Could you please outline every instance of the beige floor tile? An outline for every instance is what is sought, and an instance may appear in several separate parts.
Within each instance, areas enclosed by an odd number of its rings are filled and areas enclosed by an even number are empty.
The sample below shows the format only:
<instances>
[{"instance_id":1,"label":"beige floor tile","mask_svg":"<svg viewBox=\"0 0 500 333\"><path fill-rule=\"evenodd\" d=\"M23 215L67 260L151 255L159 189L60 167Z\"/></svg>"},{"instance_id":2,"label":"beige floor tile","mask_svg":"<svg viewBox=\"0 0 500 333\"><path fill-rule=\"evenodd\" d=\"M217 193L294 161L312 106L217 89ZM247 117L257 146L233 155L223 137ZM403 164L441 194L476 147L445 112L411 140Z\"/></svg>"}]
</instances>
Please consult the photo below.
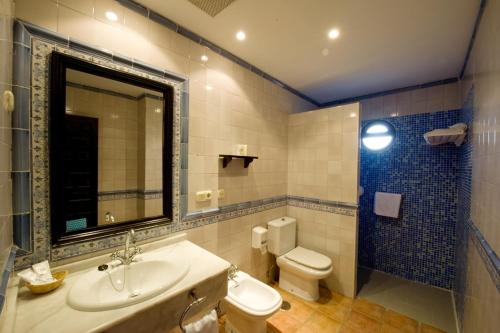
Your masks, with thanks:
<instances>
[{"instance_id":1,"label":"beige floor tile","mask_svg":"<svg viewBox=\"0 0 500 333\"><path fill-rule=\"evenodd\" d=\"M422 324L421 326L420 333L447 333L444 331L439 329L432 326L426 324Z\"/></svg>"},{"instance_id":2,"label":"beige floor tile","mask_svg":"<svg viewBox=\"0 0 500 333\"><path fill-rule=\"evenodd\" d=\"M382 306L364 299L359 298L355 300L354 300L352 308L354 310L364 314L374 319L379 320L381 319L384 314L385 310L386 309Z\"/></svg>"},{"instance_id":3,"label":"beige floor tile","mask_svg":"<svg viewBox=\"0 0 500 333\"><path fill-rule=\"evenodd\" d=\"M271 326L271 331L278 332L284 332L282 333L288 332L292 333L296 331L300 327L302 323L298 321L291 316L289 316L285 311L280 311L267 320L268 326Z\"/></svg>"},{"instance_id":4,"label":"beige floor tile","mask_svg":"<svg viewBox=\"0 0 500 333\"><path fill-rule=\"evenodd\" d=\"M383 322L406 333L418 333L419 325L417 321L413 319L403 315L391 310L387 310L384 314L383 318Z\"/></svg>"},{"instance_id":5,"label":"beige floor tile","mask_svg":"<svg viewBox=\"0 0 500 333\"><path fill-rule=\"evenodd\" d=\"M360 332L367 333L378 333L381 326L381 323L361 313L355 311L351 311L347 319L344 324L349 327Z\"/></svg>"},{"instance_id":6,"label":"beige floor tile","mask_svg":"<svg viewBox=\"0 0 500 333\"><path fill-rule=\"evenodd\" d=\"M322 314L318 312L314 312L311 316L295 333L312 333L323 332L336 333L340 330L341 324L339 321L334 320L329 317Z\"/></svg>"},{"instance_id":7,"label":"beige floor tile","mask_svg":"<svg viewBox=\"0 0 500 333\"><path fill-rule=\"evenodd\" d=\"M405 333L403 330L399 329L385 323L383 323L381 329L379 333Z\"/></svg>"}]
</instances>

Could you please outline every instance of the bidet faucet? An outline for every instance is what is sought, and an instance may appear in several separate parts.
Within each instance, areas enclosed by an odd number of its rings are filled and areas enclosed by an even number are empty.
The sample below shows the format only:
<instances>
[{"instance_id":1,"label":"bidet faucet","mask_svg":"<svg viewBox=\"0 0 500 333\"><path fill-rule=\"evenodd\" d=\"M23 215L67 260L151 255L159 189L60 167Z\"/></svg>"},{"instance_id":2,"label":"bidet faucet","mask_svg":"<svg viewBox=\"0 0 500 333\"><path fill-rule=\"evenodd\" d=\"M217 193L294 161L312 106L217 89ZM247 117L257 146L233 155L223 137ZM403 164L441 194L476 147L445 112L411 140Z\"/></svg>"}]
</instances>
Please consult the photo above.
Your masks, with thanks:
<instances>
[{"instance_id":1,"label":"bidet faucet","mask_svg":"<svg viewBox=\"0 0 500 333\"><path fill-rule=\"evenodd\" d=\"M111 257L112 260L118 260L124 265L128 265L134 261L135 256L142 252L141 248L135 245L136 242L135 237L135 233L134 229L130 229L127 233L125 243L125 247L122 255L119 251L112 252ZM132 249L130 249L130 244L134 245Z\"/></svg>"},{"instance_id":2,"label":"bidet faucet","mask_svg":"<svg viewBox=\"0 0 500 333\"><path fill-rule=\"evenodd\" d=\"M232 264L228 270L228 280L229 280L233 281L236 285L237 287L239 284L235 279L237 274L239 270L239 269L236 265Z\"/></svg>"}]
</instances>

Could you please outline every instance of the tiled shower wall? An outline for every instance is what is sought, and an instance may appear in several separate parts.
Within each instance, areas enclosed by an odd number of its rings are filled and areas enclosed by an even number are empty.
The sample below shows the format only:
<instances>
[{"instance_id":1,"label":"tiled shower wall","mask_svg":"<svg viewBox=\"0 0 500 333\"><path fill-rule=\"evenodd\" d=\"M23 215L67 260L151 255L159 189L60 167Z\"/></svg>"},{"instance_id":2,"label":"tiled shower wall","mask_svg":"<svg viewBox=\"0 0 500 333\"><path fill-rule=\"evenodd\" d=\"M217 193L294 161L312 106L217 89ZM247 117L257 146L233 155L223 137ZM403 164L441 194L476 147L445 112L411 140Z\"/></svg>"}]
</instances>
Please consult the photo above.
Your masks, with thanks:
<instances>
[{"instance_id":1,"label":"tiled shower wall","mask_svg":"<svg viewBox=\"0 0 500 333\"><path fill-rule=\"evenodd\" d=\"M471 189L471 218L467 226L458 226L465 231L457 250L458 259L457 272L457 281L455 293L459 317L464 333L486 332L484 333L497 332L500 325L500 263L498 256L500 249L500 206L498 202L500 195L500 128L499 123L500 113L500 0L489 0L484 2L485 7L462 84L463 96L467 97L463 114L473 113L472 140L472 180L471 187L464 186L464 195L467 196L467 191ZM472 87L473 93L469 93Z\"/></svg>"},{"instance_id":2,"label":"tiled shower wall","mask_svg":"<svg viewBox=\"0 0 500 333\"><path fill-rule=\"evenodd\" d=\"M458 159L459 149L453 145L431 146L426 144L423 137L424 133L437 128L445 128L458 122L460 110L432 113L425 113L383 119L394 126L396 134L394 143L386 150L375 152L362 147L361 154L360 181L365 193L360 198L360 213L359 264L412 280L450 289L452 285L454 270L455 231L457 212L457 193ZM402 194L403 198L400 217L396 219L378 216L373 213L374 196L376 191ZM364 121L363 126L370 122Z\"/></svg>"},{"instance_id":3,"label":"tiled shower wall","mask_svg":"<svg viewBox=\"0 0 500 333\"><path fill-rule=\"evenodd\" d=\"M3 103L0 103L0 313L4 303L5 289L8 282L10 266L9 260L12 244L12 212L11 196L12 186L11 173L12 169L11 162L11 141L12 129L11 114L4 108ZM3 98L4 92L13 90L12 85L12 64L13 46L12 25L13 3L9 0L0 0L0 98Z\"/></svg>"}]
</instances>

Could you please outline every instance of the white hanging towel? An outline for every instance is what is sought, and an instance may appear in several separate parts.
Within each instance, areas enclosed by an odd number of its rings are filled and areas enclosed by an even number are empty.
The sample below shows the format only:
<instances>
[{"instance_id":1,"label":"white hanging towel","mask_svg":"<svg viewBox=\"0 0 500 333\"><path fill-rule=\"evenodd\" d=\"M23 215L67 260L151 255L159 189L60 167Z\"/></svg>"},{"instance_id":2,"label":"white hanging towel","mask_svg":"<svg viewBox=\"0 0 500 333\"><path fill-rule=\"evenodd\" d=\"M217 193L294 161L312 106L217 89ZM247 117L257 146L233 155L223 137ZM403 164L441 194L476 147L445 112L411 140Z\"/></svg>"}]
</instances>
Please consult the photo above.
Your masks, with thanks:
<instances>
[{"instance_id":1,"label":"white hanging towel","mask_svg":"<svg viewBox=\"0 0 500 333\"><path fill-rule=\"evenodd\" d=\"M185 326L185 333L218 333L218 319L216 310L212 310L202 318L195 322L189 324Z\"/></svg>"},{"instance_id":2,"label":"white hanging towel","mask_svg":"<svg viewBox=\"0 0 500 333\"><path fill-rule=\"evenodd\" d=\"M400 208L402 196L401 194L390 193L380 192L376 192L375 195L374 212L376 215L397 218L399 215Z\"/></svg>"}]
</instances>

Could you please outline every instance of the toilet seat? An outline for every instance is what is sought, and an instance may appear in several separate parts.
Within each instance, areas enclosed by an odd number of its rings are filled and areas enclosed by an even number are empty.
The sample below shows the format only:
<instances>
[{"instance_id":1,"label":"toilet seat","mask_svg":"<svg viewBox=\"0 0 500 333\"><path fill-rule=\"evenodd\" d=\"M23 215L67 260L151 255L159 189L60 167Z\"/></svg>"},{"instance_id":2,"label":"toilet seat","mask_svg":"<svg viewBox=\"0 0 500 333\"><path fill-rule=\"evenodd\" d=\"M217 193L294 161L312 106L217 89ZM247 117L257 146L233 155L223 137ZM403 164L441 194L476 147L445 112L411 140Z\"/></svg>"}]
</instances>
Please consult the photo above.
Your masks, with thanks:
<instances>
[{"instance_id":1,"label":"toilet seat","mask_svg":"<svg viewBox=\"0 0 500 333\"><path fill-rule=\"evenodd\" d=\"M299 246L285 254L286 258L297 263L310 268L320 270L325 270L329 269L332 263L330 258L326 256L311 250Z\"/></svg>"},{"instance_id":2,"label":"toilet seat","mask_svg":"<svg viewBox=\"0 0 500 333\"><path fill-rule=\"evenodd\" d=\"M333 270L332 263L330 258L314 251L300 247L294 249L277 258L277 263L280 268L285 268L303 278L309 280L317 280L322 279L330 275ZM310 261L308 255L312 256ZM321 267L319 268L313 268L315 267Z\"/></svg>"}]
</instances>

